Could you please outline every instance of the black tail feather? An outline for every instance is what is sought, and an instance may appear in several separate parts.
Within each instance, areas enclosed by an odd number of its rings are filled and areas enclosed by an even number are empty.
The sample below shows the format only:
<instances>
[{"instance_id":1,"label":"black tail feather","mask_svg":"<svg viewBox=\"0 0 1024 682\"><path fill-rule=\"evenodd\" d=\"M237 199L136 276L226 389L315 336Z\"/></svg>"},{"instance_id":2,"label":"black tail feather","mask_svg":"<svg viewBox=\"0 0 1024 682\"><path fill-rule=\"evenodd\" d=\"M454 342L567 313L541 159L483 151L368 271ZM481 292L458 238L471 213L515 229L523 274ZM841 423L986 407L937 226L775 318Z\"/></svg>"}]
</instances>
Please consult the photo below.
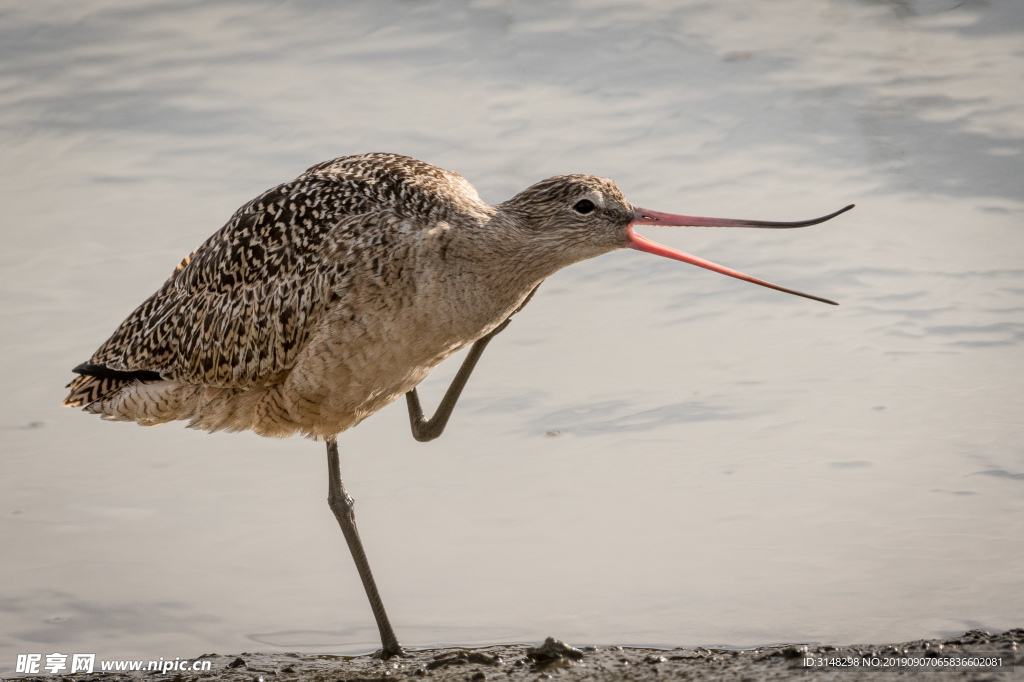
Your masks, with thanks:
<instances>
[{"instance_id":1,"label":"black tail feather","mask_svg":"<svg viewBox=\"0 0 1024 682\"><path fill-rule=\"evenodd\" d=\"M70 390L68 397L64 400L63 405L70 407L85 407L93 403L112 396L127 385L139 382L163 380L159 373L145 370L131 371L114 370L101 365L83 363L71 370L79 375L67 386Z\"/></svg>"},{"instance_id":2,"label":"black tail feather","mask_svg":"<svg viewBox=\"0 0 1024 682\"><path fill-rule=\"evenodd\" d=\"M79 365L72 370L76 374L101 378L122 380L157 381L162 380L162 376L157 372L146 370L125 371L112 369L102 365L92 364L87 362Z\"/></svg>"}]
</instances>

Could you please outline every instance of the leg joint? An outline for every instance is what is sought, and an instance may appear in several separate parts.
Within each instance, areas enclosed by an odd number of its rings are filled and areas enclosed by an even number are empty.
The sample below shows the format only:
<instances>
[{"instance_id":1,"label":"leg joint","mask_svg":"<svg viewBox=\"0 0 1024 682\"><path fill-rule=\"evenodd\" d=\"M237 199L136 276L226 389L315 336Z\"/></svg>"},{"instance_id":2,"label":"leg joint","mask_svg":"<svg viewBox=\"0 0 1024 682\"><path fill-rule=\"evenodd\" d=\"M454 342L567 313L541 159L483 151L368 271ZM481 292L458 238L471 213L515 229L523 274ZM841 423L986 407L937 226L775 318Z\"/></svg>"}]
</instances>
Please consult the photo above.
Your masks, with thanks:
<instances>
[{"instance_id":1,"label":"leg joint","mask_svg":"<svg viewBox=\"0 0 1024 682\"><path fill-rule=\"evenodd\" d=\"M347 492L343 491L339 492L332 489L329 492L328 501L328 505L335 515L354 515L354 507L355 501Z\"/></svg>"}]
</instances>

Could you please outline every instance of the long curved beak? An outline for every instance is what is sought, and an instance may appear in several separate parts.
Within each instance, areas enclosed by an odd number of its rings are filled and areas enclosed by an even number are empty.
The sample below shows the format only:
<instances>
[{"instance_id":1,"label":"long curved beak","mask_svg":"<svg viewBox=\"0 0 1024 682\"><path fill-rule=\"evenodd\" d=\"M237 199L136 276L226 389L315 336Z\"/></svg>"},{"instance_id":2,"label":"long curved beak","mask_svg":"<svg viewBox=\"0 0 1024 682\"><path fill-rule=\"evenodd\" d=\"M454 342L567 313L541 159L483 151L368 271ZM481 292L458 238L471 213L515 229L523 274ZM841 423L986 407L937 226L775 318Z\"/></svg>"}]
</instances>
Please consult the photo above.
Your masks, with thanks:
<instances>
[{"instance_id":1,"label":"long curved beak","mask_svg":"<svg viewBox=\"0 0 1024 682\"><path fill-rule=\"evenodd\" d=\"M687 263L729 276L783 292L834 305L839 305L833 301L776 285L697 257L664 246L635 233L633 228L639 225L727 227L746 227L780 229L797 228L816 224L826 221L854 208L853 203L831 214L816 219L792 222L777 222L710 218L670 214L634 207L634 218L626 229L629 240L627 246L636 250L654 254Z\"/></svg>"}]
</instances>

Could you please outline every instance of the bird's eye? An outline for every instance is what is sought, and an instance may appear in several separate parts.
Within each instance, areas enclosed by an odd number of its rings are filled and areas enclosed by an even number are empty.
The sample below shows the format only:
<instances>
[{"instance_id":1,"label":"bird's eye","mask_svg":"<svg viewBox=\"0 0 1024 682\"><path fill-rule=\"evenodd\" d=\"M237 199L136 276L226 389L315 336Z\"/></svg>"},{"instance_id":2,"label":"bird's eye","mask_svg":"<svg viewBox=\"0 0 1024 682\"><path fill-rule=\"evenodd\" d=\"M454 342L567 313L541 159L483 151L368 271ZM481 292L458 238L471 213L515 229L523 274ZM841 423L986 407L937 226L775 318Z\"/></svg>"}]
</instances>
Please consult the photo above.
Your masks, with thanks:
<instances>
[{"instance_id":1,"label":"bird's eye","mask_svg":"<svg viewBox=\"0 0 1024 682\"><path fill-rule=\"evenodd\" d=\"M585 214L589 213L594 210L595 206L593 202L586 199L584 199L579 201L573 206L573 210L581 214Z\"/></svg>"}]
</instances>

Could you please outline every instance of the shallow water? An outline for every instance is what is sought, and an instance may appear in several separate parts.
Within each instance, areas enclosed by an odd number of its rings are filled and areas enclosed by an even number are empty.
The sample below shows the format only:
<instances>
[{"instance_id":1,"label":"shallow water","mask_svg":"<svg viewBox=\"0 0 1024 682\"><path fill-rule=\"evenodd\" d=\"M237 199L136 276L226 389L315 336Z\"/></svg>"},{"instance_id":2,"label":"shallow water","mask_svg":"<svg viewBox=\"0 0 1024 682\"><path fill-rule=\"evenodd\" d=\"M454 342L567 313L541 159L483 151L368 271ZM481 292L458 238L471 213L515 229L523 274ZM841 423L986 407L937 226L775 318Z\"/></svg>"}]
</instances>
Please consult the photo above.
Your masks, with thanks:
<instances>
[{"instance_id":1,"label":"shallow water","mask_svg":"<svg viewBox=\"0 0 1024 682\"><path fill-rule=\"evenodd\" d=\"M342 436L343 468L374 570L402 642L411 646L536 641L551 633L574 643L681 645L891 641L1021 625L1024 608L1024 224L1024 7L1012 0L518 3L488 2L95 2L80 5L37 1L0 9L0 195L4 208L0 279L3 395L0 399L0 672L12 670L16 653L91 652L107 658L192 656L209 651L361 652L377 647L376 628L326 499L323 445L104 422L59 406L70 373L178 263L249 198L326 158L365 151L402 152L463 173L492 203L557 172L611 176L636 205L681 213L784 220L812 217L856 201L858 209L824 225L785 233L681 228L643 231L653 238L770 280L842 302L831 308L639 253L615 253L556 274L486 353L443 438L426 446L411 440L403 404L393 405ZM456 371L457 357L425 381L420 395L433 406Z\"/></svg>"}]
</instances>

